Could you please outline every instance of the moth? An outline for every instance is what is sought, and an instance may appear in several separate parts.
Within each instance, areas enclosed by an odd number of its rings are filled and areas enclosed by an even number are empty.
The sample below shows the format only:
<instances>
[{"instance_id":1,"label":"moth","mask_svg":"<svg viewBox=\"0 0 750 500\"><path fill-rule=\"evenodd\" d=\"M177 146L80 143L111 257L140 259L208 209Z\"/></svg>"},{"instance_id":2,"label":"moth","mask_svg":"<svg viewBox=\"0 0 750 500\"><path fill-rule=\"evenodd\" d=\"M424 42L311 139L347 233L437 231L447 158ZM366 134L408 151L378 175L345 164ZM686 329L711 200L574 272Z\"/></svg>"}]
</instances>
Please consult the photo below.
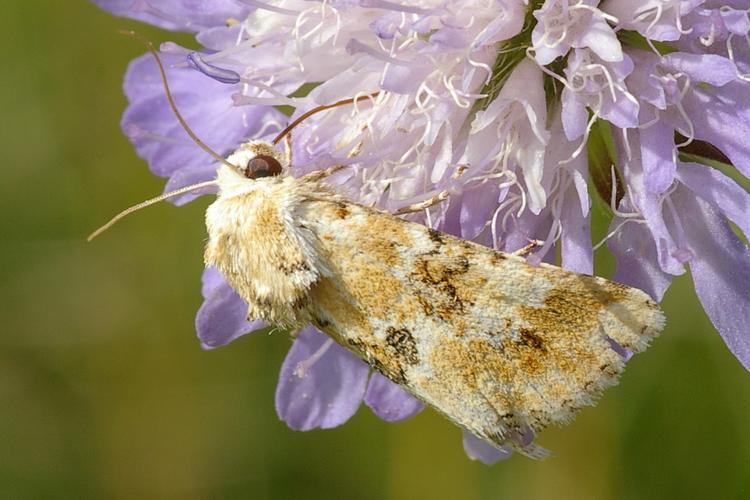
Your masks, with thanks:
<instances>
[{"instance_id":1,"label":"moth","mask_svg":"<svg viewBox=\"0 0 750 500\"><path fill-rule=\"evenodd\" d=\"M286 155L269 142L250 141L221 162L216 179L196 186L217 185L218 195L205 214L209 239L205 251L205 265L215 266L248 305L248 316L293 330L311 324L448 419L494 446L512 446L525 455L540 458L545 451L522 438L551 424L567 424L581 407L595 404L603 389L616 384L626 362L617 347L642 352L662 328L665 320L659 308L644 292L598 277L577 274L552 265L530 266L522 255L499 252L352 201L326 182L326 177L343 167L334 167L295 178L289 175ZM123 212L121 216L174 193L170 193Z\"/></svg>"},{"instance_id":2,"label":"moth","mask_svg":"<svg viewBox=\"0 0 750 500\"><path fill-rule=\"evenodd\" d=\"M611 342L636 353L645 349L664 324L662 313L644 292L597 277L580 275L545 263L533 268L522 256L498 252L357 203L340 194L323 180L333 169L295 178L285 174L284 157L266 142L248 142L227 159L235 168L223 164L217 173L218 195L205 214L209 238L205 252L205 264L216 267L248 305L248 316L293 329L311 324L456 424L494 445L518 444L521 452L535 456L538 450L520 445L524 433L568 422L580 407L593 404L603 389L615 384L626 363Z\"/></svg>"}]
</instances>

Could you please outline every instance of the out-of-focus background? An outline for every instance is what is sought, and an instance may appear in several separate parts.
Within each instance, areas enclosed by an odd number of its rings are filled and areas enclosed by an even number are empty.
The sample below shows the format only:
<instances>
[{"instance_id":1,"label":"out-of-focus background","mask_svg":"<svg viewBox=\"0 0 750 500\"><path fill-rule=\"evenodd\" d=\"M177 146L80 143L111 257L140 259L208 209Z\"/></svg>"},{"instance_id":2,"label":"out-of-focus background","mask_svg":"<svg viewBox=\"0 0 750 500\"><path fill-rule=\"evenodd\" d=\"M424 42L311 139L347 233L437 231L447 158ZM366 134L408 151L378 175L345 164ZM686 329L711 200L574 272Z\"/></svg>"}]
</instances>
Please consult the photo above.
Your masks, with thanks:
<instances>
[{"instance_id":1,"label":"out-of-focus background","mask_svg":"<svg viewBox=\"0 0 750 500\"><path fill-rule=\"evenodd\" d=\"M689 275L678 278L664 301L669 326L648 352L632 360L619 387L609 390L597 408L586 408L570 427L547 430L538 441L555 453L543 463L520 457L489 467L469 460L462 451L460 431L431 410L401 424L384 424L365 407L346 425L333 430L296 433L277 420L272 396L281 362L291 342L284 336L250 335L214 352L202 351L195 337L193 319L199 304L206 198L179 209L165 203L135 215L90 245L84 237L120 209L162 191L163 181L151 175L117 127L125 103L120 86L127 62L144 51L136 42L114 34L117 28L136 28L156 42L175 40L190 44L190 39L110 16L86 1L10 0L3 3L0 34L6 64L0 72L0 154L2 159L0 197L0 499L108 498L212 498L493 499L750 498L750 376L729 353L693 295ZM596 271L611 276L612 262L602 250Z\"/></svg>"}]
</instances>

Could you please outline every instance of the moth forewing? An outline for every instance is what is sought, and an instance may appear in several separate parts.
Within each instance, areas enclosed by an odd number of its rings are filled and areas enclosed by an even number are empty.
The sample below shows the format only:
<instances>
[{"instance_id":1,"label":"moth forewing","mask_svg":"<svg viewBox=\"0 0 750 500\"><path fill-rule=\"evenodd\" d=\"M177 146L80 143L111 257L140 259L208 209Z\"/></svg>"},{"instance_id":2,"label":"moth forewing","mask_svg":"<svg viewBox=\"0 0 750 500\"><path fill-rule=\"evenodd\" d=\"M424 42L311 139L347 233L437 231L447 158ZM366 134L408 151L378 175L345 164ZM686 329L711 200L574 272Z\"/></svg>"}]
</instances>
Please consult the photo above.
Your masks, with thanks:
<instances>
[{"instance_id":1,"label":"moth forewing","mask_svg":"<svg viewBox=\"0 0 750 500\"><path fill-rule=\"evenodd\" d=\"M529 266L522 257L505 254L357 204L335 193L316 173L297 179L285 176L249 180L228 168L218 176L219 195L206 214L209 237L205 262L218 268L249 306L249 317L296 327L312 323L373 367L463 428L497 446L510 444L529 456L539 457L540 449L528 444L523 437L552 423L567 423L582 406L594 404L602 389L615 384L625 364L612 343L635 352L643 350L663 326L663 315L644 292L595 277L579 275L551 265Z\"/></svg>"}]
</instances>

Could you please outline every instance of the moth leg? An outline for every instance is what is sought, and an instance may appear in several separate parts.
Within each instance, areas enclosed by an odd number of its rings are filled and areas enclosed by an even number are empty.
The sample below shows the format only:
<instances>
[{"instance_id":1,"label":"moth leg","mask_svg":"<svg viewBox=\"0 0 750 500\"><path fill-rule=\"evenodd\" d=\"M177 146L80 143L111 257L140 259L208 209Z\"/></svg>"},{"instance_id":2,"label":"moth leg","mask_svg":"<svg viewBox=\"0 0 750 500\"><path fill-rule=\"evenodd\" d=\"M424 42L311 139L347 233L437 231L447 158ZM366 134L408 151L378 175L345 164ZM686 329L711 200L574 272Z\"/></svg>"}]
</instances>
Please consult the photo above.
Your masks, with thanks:
<instances>
[{"instance_id":1,"label":"moth leg","mask_svg":"<svg viewBox=\"0 0 750 500\"><path fill-rule=\"evenodd\" d=\"M290 130L284 138L284 149L286 160L287 165L291 166L293 162L292 145L292 133Z\"/></svg>"},{"instance_id":2,"label":"moth leg","mask_svg":"<svg viewBox=\"0 0 750 500\"><path fill-rule=\"evenodd\" d=\"M321 180L329 176L334 173L339 171L347 167L347 165L335 165L325 169L312 172L304 176L304 180L316 181Z\"/></svg>"},{"instance_id":3,"label":"moth leg","mask_svg":"<svg viewBox=\"0 0 750 500\"><path fill-rule=\"evenodd\" d=\"M449 193L447 190L443 190L437 195L424 201L403 207L400 208L393 212L394 215L401 215L410 213L419 212L425 209L435 205L443 201L449 197Z\"/></svg>"},{"instance_id":4,"label":"moth leg","mask_svg":"<svg viewBox=\"0 0 750 500\"><path fill-rule=\"evenodd\" d=\"M538 460L542 460L547 458L550 456L551 452L545 448L535 443L531 443L524 446L513 447L520 453L530 458Z\"/></svg>"},{"instance_id":5,"label":"moth leg","mask_svg":"<svg viewBox=\"0 0 750 500\"><path fill-rule=\"evenodd\" d=\"M394 215L400 215L422 211L446 200L450 195L449 190L443 190L433 197L418 203L402 207L393 212ZM458 165L454 174L450 177L455 180L462 176L465 171L469 168L467 165Z\"/></svg>"},{"instance_id":6,"label":"moth leg","mask_svg":"<svg viewBox=\"0 0 750 500\"><path fill-rule=\"evenodd\" d=\"M544 245L544 241L538 240L532 240L529 244L511 253L512 255L517 256L524 256L528 254L535 249L540 247Z\"/></svg>"}]
</instances>

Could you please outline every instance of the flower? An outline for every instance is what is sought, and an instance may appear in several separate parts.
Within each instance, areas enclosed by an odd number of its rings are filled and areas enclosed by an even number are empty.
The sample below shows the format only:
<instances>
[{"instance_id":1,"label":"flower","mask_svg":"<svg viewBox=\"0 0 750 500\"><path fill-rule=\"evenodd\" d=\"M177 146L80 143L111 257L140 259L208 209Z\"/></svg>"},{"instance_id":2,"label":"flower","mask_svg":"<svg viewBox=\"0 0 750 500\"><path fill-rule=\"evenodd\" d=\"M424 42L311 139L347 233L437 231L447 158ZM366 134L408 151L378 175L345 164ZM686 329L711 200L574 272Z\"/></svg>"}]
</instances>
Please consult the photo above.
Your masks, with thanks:
<instances>
[{"instance_id":1,"label":"flower","mask_svg":"<svg viewBox=\"0 0 750 500\"><path fill-rule=\"evenodd\" d=\"M169 29L195 32L204 49L198 53L169 43L162 46L177 104L203 140L224 154L249 137L263 137L279 130L288 119L275 108L290 105L297 117L311 108L347 97L359 97L356 103L307 118L293 133L291 174L298 175L333 164L352 165L331 179L357 201L390 211L449 190L449 200L411 219L504 251L514 251L535 238L545 243L527 258L531 264L553 260L559 245L562 266L583 273L593 273L593 251L605 243L618 260L615 280L643 289L660 301L673 277L690 269L699 299L733 354L750 370L750 252L738 232L750 237L750 196L734 179L750 174L750 0L331 0L223 0L208 7L186 0L94 0L105 9ZM364 401L381 418L395 422L419 412L421 404L379 374L370 375L367 365L310 327L298 335L282 367L275 405L282 420L298 430L342 425ZM124 86L130 102L122 127L156 174L169 178L168 189L213 177L216 165L190 142L169 113L152 63L142 57L131 63ZM195 321L203 347L215 348L263 325L246 320L243 302L212 268L204 274L204 302ZM612 219L608 238L594 246L591 234L589 185L611 207ZM521 436L500 451L466 434L463 444L469 456L489 463L509 455L511 446L532 446L533 435ZM460 175L458 165L471 166Z\"/></svg>"}]
</instances>

